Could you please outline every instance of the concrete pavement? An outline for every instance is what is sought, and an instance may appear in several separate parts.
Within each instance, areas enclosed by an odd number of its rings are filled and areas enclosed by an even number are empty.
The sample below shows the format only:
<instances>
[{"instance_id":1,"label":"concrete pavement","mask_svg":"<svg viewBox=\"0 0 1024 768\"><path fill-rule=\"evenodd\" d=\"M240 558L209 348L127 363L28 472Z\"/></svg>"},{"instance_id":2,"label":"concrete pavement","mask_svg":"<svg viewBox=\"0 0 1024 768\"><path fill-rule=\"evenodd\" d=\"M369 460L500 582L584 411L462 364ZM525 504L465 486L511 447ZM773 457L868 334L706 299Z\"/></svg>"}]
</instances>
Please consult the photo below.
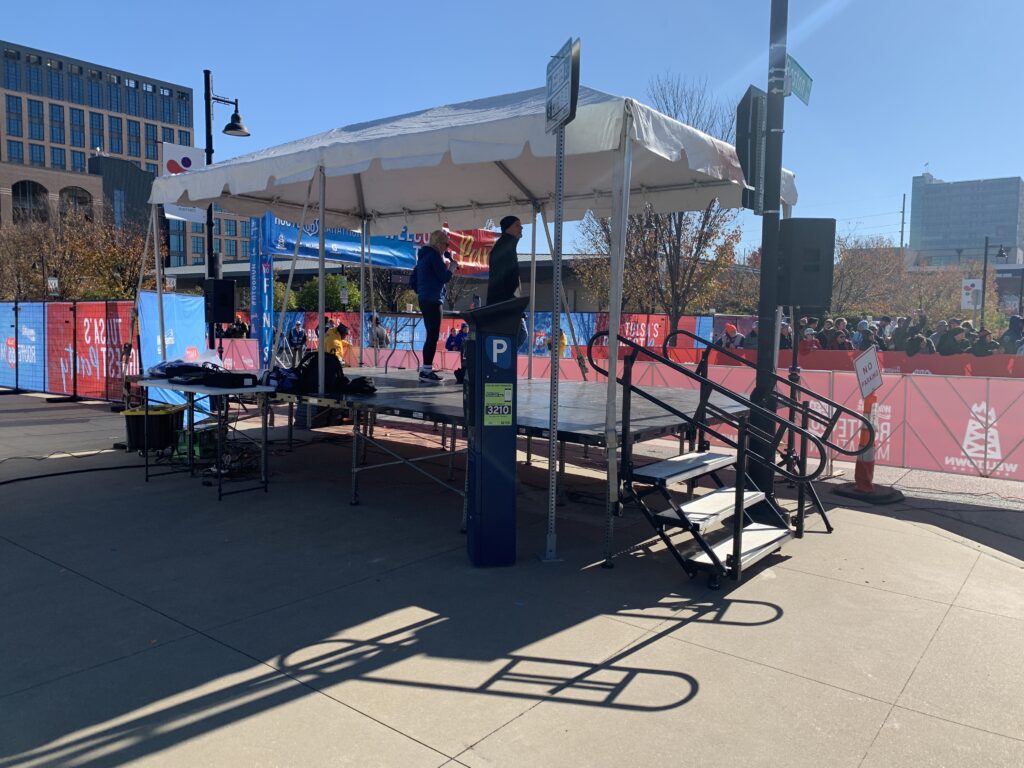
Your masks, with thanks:
<instances>
[{"instance_id":1,"label":"concrete pavement","mask_svg":"<svg viewBox=\"0 0 1024 768\"><path fill-rule=\"evenodd\" d=\"M473 570L465 558L458 497L403 469L367 474L361 482L363 505L348 505L349 449L344 438L273 455L271 492L234 495L217 504L215 490L183 475L144 482L138 457L121 454L1 463L0 480L88 468L104 470L0 484L0 766L320 766L746 765L783 766L1024 766L1024 535L1014 487L998 487L999 505L983 497L911 496L900 508L833 509L834 536L812 517L811 532L753 570L746 581L711 593L703 580L688 580L659 544L650 544L600 569L603 489L593 469L576 471L558 528L561 563L539 563L545 535L544 461L521 470L519 564L509 569ZM61 405L52 419L88 418L96 433L74 447L108 448L109 436L121 437L120 417ZM40 449L36 434L19 436L6 418L0 425L5 458ZM649 528L628 511L615 532L620 547L648 539ZM391 431L408 452L432 435L412 437L400 426ZM64 450L58 427L47 423L53 450ZM21 399L5 396L0 415Z\"/></svg>"}]
</instances>

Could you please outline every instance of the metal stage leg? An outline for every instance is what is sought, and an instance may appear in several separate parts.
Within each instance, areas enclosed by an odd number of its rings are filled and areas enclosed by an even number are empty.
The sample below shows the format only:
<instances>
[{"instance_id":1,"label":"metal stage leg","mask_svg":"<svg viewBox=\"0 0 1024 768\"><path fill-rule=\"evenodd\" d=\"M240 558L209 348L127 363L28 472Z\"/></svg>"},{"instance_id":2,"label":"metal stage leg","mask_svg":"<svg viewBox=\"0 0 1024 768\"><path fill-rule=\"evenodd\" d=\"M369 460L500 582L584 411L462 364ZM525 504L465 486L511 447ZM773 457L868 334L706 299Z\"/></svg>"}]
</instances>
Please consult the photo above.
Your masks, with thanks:
<instances>
[{"instance_id":1,"label":"metal stage leg","mask_svg":"<svg viewBox=\"0 0 1024 768\"><path fill-rule=\"evenodd\" d=\"M149 399L149 391L148 387L143 387L144 395L144 436L142 449L145 457L145 481L149 482L149 459L148 436Z\"/></svg>"},{"instance_id":2,"label":"metal stage leg","mask_svg":"<svg viewBox=\"0 0 1024 768\"><path fill-rule=\"evenodd\" d=\"M194 409L195 393L189 392L187 395L187 422L188 426L187 439L188 463L190 476L194 476L194 449L195 441L194 437L195 419Z\"/></svg>"},{"instance_id":3,"label":"metal stage leg","mask_svg":"<svg viewBox=\"0 0 1024 768\"><path fill-rule=\"evenodd\" d=\"M353 431L352 454L351 481L351 494L350 505L359 505L358 492L358 470L360 443L360 413L359 409L353 409Z\"/></svg>"},{"instance_id":4,"label":"metal stage leg","mask_svg":"<svg viewBox=\"0 0 1024 768\"><path fill-rule=\"evenodd\" d=\"M295 403L289 400L288 409L288 450L293 451L293 433L295 410Z\"/></svg>"},{"instance_id":5,"label":"metal stage leg","mask_svg":"<svg viewBox=\"0 0 1024 768\"><path fill-rule=\"evenodd\" d=\"M456 424L451 424L451 443L448 458L448 480L450 481L454 479L454 459L456 448ZM442 446L444 449L444 444Z\"/></svg>"},{"instance_id":6,"label":"metal stage leg","mask_svg":"<svg viewBox=\"0 0 1024 768\"><path fill-rule=\"evenodd\" d=\"M532 465L532 436L528 435L526 438L526 458L525 465Z\"/></svg>"},{"instance_id":7,"label":"metal stage leg","mask_svg":"<svg viewBox=\"0 0 1024 768\"><path fill-rule=\"evenodd\" d=\"M558 480L558 489L557 506L565 506L568 502L568 495L565 486L565 458L566 444L564 440L559 442Z\"/></svg>"},{"instance_id":8,"label":"metal stage leg","mask_svg":"<svg viewBox=\"0 0 1024 768\"><path fill-rule=\"evenodd\" d=\"M226 426L226 418L222 416L225 398L218 396L217 398L216 418L217 428L217 458L216 463L218 487L218 501L222 501L223 458L223 433Z\"/></svg>"},{"instance_id":9,"label":"metal stage leg","mask_svg":"<svg viewBox=\"0 0 1024 768\"><path fill-rule=\"evenodd\" d=\"M268 448L268 422L270 411L269 397L267 393L259 393L259 402L262 415L261 424L261 473L264 491L268 492L269 475Z\"/></svg>"}]
</instances>

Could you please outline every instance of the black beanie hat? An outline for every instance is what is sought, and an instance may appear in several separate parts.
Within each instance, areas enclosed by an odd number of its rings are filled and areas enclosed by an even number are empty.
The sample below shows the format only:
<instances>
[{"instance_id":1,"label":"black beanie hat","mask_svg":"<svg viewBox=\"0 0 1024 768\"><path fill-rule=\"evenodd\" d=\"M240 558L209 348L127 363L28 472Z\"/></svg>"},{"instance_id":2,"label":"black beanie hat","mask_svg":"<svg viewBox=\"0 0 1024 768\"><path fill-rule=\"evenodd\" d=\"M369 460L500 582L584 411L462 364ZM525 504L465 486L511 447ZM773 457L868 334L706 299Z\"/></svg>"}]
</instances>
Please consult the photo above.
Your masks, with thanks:
<instances>
[{"instance_id":1,"label":"black beanie hat","mask_svg":"<svg viewBox=\"0 0 1024 768\"><path fill-rule=\"evenodd\" d=\"M500 228L503 233L510 227L521 220L517 217L512 215L504 216L500 221Z\"/></svg>"}]
</instances>

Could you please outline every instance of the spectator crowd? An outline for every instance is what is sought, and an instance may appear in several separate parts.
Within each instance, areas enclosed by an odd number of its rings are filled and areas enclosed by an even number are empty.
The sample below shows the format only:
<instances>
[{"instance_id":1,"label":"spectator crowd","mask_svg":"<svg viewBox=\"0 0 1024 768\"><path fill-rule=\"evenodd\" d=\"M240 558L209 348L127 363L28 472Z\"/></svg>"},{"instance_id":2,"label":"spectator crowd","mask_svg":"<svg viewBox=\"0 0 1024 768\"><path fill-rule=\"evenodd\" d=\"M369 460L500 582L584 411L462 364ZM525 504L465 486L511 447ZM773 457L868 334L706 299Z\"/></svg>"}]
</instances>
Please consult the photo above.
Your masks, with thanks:
<instances>
[{"instance_id":1,"label":"spectator crowd","mask_svg":"<svg viewBox=\"0 0 1024 768\"><path fill-rule=\"evenodd\" d=\"M892 317L849 319L842 317L821 319L806 316L800 319L796 334L800 354L823 350L851 351L868 349L874 345L881 351L903 352L909 356L935 354L946 356L964 354L985 357L995 354L1024 355L1024 318L1018 315L1011 316L1005 331L996 338L986 327L976 330L971 321L952 318L931 324L923 311L918 310L907 317L897 317L894 322ZM727 323L715 343L727 349L756 349L758 344L758 327L755 321L750 333L744 336L733 323ZM779 349L793 349L794 329L790 323L784 321L780 327Z\"/></svg>"}]
</instances>

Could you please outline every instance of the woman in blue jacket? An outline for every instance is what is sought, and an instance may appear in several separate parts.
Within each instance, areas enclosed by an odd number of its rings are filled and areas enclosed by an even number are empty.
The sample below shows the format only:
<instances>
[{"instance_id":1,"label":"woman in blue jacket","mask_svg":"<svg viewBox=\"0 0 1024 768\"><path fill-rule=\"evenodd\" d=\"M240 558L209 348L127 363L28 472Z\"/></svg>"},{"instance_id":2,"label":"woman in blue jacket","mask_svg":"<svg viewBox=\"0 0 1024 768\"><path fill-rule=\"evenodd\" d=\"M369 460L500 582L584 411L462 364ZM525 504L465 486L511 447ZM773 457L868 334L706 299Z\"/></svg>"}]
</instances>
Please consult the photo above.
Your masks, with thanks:
<instances>
[{"instance_id":1,"label":"woman in blue jacket","mask_svg":"<svg viewBox=\"0 0 1024 768\"><path fill-rule=\"evenodd\" d=\"M411 279L412 288L416 291L419 305L424 321L426 337L422 351L423 361L418 377L423 381L432 382L441 382L442 378L433 372L433 363L440 331L441 310L445 297L446 285L451 279L458 266L454 258L444 258L449 241L448 233L443 230L437 230L431 233L428 244L419 249L417 260Z\"/></svg>"}]
</instances>

